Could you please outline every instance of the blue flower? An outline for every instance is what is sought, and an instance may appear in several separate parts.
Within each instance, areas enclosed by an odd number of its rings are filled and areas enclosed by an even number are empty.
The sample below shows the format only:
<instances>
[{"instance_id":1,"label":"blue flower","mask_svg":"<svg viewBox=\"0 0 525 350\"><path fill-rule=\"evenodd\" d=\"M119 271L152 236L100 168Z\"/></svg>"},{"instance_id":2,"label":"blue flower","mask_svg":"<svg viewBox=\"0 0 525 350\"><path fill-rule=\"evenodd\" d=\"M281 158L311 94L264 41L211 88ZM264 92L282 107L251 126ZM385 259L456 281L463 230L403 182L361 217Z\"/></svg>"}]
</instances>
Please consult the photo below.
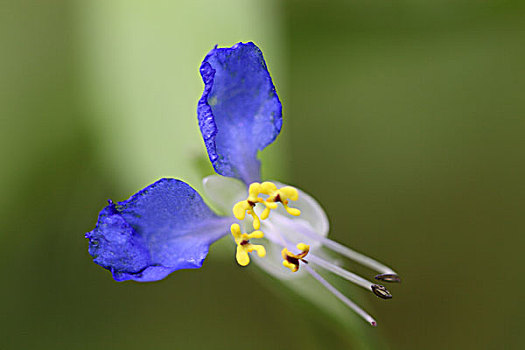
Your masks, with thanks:
<instances>
[{"instance_id":1,"label":"blue flower","mask_svg":"<svg viewBox=\"0 0 525 350\"><path fill-rule=\"evenodd\" d=\"M201 268L211 243L230 233L236 245L236 259L240 266L247 266L255 251L257 256L254 261L267 272L283 280L310 275L371 324L376 324L372 318L324 279L317 271L322 270L336 274L384 298L392 297L385 287L371 282L344 269L329 259L323 252L329 250L351 259L380 273L376 279L388 282L398 282L399 278L393 270L376 261L327 238L329 226L325 212L313 198L299 189L273 181L261 181L258 153L275 140L281 130L282 120L282 107L260 49L252 43L239 43L230 48L214 48L205 58L200 69L204 84L204 91L197 108L198 122L210 160L217 174L205 178L203 182L206 198L224 215L218 215L207 206L200 195L189 185L177 179L161 179L122 202L109 204L100 212L96 228L85 235L89 240L89 252L97 264L111 271L115 280L156 281L179 269Z\"/></svg>"}]
</instances>

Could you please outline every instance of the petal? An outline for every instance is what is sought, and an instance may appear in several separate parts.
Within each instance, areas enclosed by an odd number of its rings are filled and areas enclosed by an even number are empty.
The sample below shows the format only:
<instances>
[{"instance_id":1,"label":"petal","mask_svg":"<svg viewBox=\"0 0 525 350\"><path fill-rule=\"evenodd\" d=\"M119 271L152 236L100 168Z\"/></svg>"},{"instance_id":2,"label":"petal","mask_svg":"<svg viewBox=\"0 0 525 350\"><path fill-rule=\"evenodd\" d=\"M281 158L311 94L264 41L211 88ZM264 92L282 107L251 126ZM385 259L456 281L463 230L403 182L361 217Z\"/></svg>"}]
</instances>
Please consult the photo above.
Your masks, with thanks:
<instances>
[{"instance_id":1,"label":"petal","mask_svg":"<svg viewBox=\"0 0 525 350\"><path fill-rule=\"evenodd\" d=\"M111 203L101 211L96 228L85 235L89 240L89 253L94 257L94 262L111 271L115 280L120 281L132 279L138 281L153 281L162 279L175 270L201 267L210 245L228 232L228 219L215 215L206 205L198 193L186 183L173 179L162 179L137 193L126 201L117 204Z\"/></svg>"},{"instance_id":2,"label":"petal","mask_svg":"<svg viewBox=\"0 0 525 350\"><path fill-rule=\"evenodd\" d=\"M199 124L209 157L217 173L226 176L238 178L248 184L260 180L260 163L257 158L257 152L263 149L275 140L281 129L282 121L282 108L261 52L259 48L252 43L239 43L230 48L215 48L207 55L202 64L200 70L205 86L204 91L197 108Z\"/></svg>"},{"instance_id":3,"label":"petal","mask_svg":"<svg viewBox=\"0 0 525 350\"><path fill-rule=\"evenodd\" d=\"M245 200L247 196L247 187L243 182L234 178L217 175L211 175L203 179L203 183L204 195L212 204L216 208L226 215L231 215L233 206L240 201Z\"/></svg>"},{"instance_id":4,"label":"petal","mask_svg":"<svg viewBox=\"0 0 525 350\"><path fill-rule=\"evenodd\" d=\"M295 188L298 192L298 200L289 202L289 206L301 210L301 215L297 218L307 221L315 232L325 237L328 235L329 229L329 222L326 213L318 202L311 196L307 193L296 187ZM278 211L284 216L288 216L282 207L280 205ZM280 188L289 186L278 182L274 182Z\"/></svg>"}]
</instances>

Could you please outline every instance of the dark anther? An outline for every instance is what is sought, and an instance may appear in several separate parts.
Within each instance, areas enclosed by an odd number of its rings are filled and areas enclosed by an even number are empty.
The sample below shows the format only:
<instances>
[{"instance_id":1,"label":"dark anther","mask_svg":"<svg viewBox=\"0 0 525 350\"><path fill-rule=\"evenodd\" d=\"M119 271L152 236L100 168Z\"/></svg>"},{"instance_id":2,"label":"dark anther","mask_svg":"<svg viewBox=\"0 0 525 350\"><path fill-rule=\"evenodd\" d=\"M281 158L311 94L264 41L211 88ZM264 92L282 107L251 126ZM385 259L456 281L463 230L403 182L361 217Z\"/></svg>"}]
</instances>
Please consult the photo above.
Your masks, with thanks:
<instances>
[{"instance_id":1,"label":"dark anther","mask_svg":"<svg viewBox=\"0 0 525 350\"><path fill-rule=\"evenodd\" d=\"M277 194L275 197L274 201L277 202L282 202L281 197L280 199L280 194Z\"/></svg>"},{"instance_id":2,"label":"dark anther","mask_svg":"<svg viewBox=\"0 0 525 350\"><path fill-rule=\"evenodd\" d=\"M247 199L248 204L252 207L253 207L257 204L255 202L248 200Z\"/></svg>"},{"instance_id":3,"label":"dark anther","mask_svg":"<svg viewBox=\"0 0 525 350\"><path fill-rule=\"evenodd\" d=\"M389 299L393 297L392 296L388 290L387 290L384 286L375 284L371 286L371 288L375 295L376 295L381 298L385 299Z\"/></svg>"},{"instance_id":4,"label":"dark anther","mask_svg":"<svg viewBox=\"0 0 525 350\"><path fill-rule=\"evenodd\" d=\"M287 255L286 258L286 260L290 263L294 265L299 265L299 259Z\"/></svg>"},{"instance_id":5,"label":"dark anther","mask_svg":"<svg viewBox=\"0 0 525 350\"><path fill-rule=\"evenodd\" d=\"M245 240L241 241L240 245L242 246L245 245L249 244L249 241L248 240Z\"/></svg>"},{"instance_id":6,"label":"dark anther","mask_svg":"<svg viewBox=\"0 0 525 350\"><path fill-rule=\"evenodd\" d=\"M401 281L400 277L396 274L380 274L376 276L375 275L375 279L386 282L393 283L397 283L401 282Z\"/></svg>"}]
</instances>

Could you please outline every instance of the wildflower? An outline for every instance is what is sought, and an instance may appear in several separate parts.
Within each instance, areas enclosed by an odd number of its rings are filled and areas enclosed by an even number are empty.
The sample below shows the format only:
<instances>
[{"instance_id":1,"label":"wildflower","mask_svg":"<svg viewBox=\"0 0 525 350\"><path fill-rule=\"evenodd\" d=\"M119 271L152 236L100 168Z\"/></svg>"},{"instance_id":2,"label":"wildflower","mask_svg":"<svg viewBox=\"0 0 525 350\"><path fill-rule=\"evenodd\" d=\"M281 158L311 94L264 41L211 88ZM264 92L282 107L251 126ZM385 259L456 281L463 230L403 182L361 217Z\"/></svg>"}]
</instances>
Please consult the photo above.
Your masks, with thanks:
<instances>
[{"instance_id":1,"label":"wildflower","mask_svg":"<svg viewBox=\"0 0 525 350\"><path fill-rule=\"evenodd\" d=\"M95 229L85 234L89 241L89 253L94 257L94 262L111 271L115 280L153 281L162 279L176 270L201 267L211 244L230 232L236 244L236 259L240 266L248 266L251 257L264 270L281 279L299 278L305 274L312 276L349 307L375 327L375 320L324 279L317 270L333 273L386 299L392 297L385 287L371 282L341 267L324 256L323 250L332 251L379 272L376 279L388 282L399 282L399 278L393 270L370 258L327 238L329 227L326 215L319 204L310 196L299 189L272 181L260 182L260 163L257 158L258 152L273 142L281 130L282 121L281 106L261 52L253 43L239 43L230 48L214 48L205 58L200 69L205 87L197 109L199 125L210 160L217 174L203 179L204 192L208 200L225 215L218 215L207 206L200 195L186 183L175 179L162 179L143 189L125 201L117 203L111 202L101 211Z\"/></svg>"}]
</instances>

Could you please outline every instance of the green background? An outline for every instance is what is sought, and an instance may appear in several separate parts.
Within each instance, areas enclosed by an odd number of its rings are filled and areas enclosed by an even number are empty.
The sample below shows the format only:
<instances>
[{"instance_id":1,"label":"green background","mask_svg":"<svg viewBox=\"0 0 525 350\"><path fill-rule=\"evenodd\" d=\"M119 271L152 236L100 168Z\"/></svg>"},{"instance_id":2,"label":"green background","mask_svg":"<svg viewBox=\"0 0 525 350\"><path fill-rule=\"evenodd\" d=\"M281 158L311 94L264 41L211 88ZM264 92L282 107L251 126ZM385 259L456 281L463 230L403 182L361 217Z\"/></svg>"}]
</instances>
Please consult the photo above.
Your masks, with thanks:
<instances>
[{"instance_id":1,"label":"green background","mask_svg":"<svg viewBox=\"0 0 525 350\"><path fill-rule=\"evenodd\" d=\"M11 1L0 3L0 155L2 160L0 203L0 349L12 349L360 349L520 349L519 333L525 325L525 308L522 301L523 231L525 184L525 7L518 1L369 2L296 0L280 1L49 1ZM159 283L115 283L108 272L92 263L83 234L94 227L97 215L107 199L121 200L164 175L181 178L199 187L202 176L211 173L195 118L195 106L203 88L197 67L212 45L229 46L239 41L255 41L263 51L285 110L282 136L263 155L265 176L296 185L318 199L330 217L332 238L390 264L400 272L404 282L391 288L395 298L385 302L343 283L338 286L375 316L380 326L373 329L339 306L339 316L333 317L339 303L320 293L312 303L253 268L240 269L232 258L233 247L227 239L213 246L203 269L179 271Z\"/></svg>"}]
</instances>

